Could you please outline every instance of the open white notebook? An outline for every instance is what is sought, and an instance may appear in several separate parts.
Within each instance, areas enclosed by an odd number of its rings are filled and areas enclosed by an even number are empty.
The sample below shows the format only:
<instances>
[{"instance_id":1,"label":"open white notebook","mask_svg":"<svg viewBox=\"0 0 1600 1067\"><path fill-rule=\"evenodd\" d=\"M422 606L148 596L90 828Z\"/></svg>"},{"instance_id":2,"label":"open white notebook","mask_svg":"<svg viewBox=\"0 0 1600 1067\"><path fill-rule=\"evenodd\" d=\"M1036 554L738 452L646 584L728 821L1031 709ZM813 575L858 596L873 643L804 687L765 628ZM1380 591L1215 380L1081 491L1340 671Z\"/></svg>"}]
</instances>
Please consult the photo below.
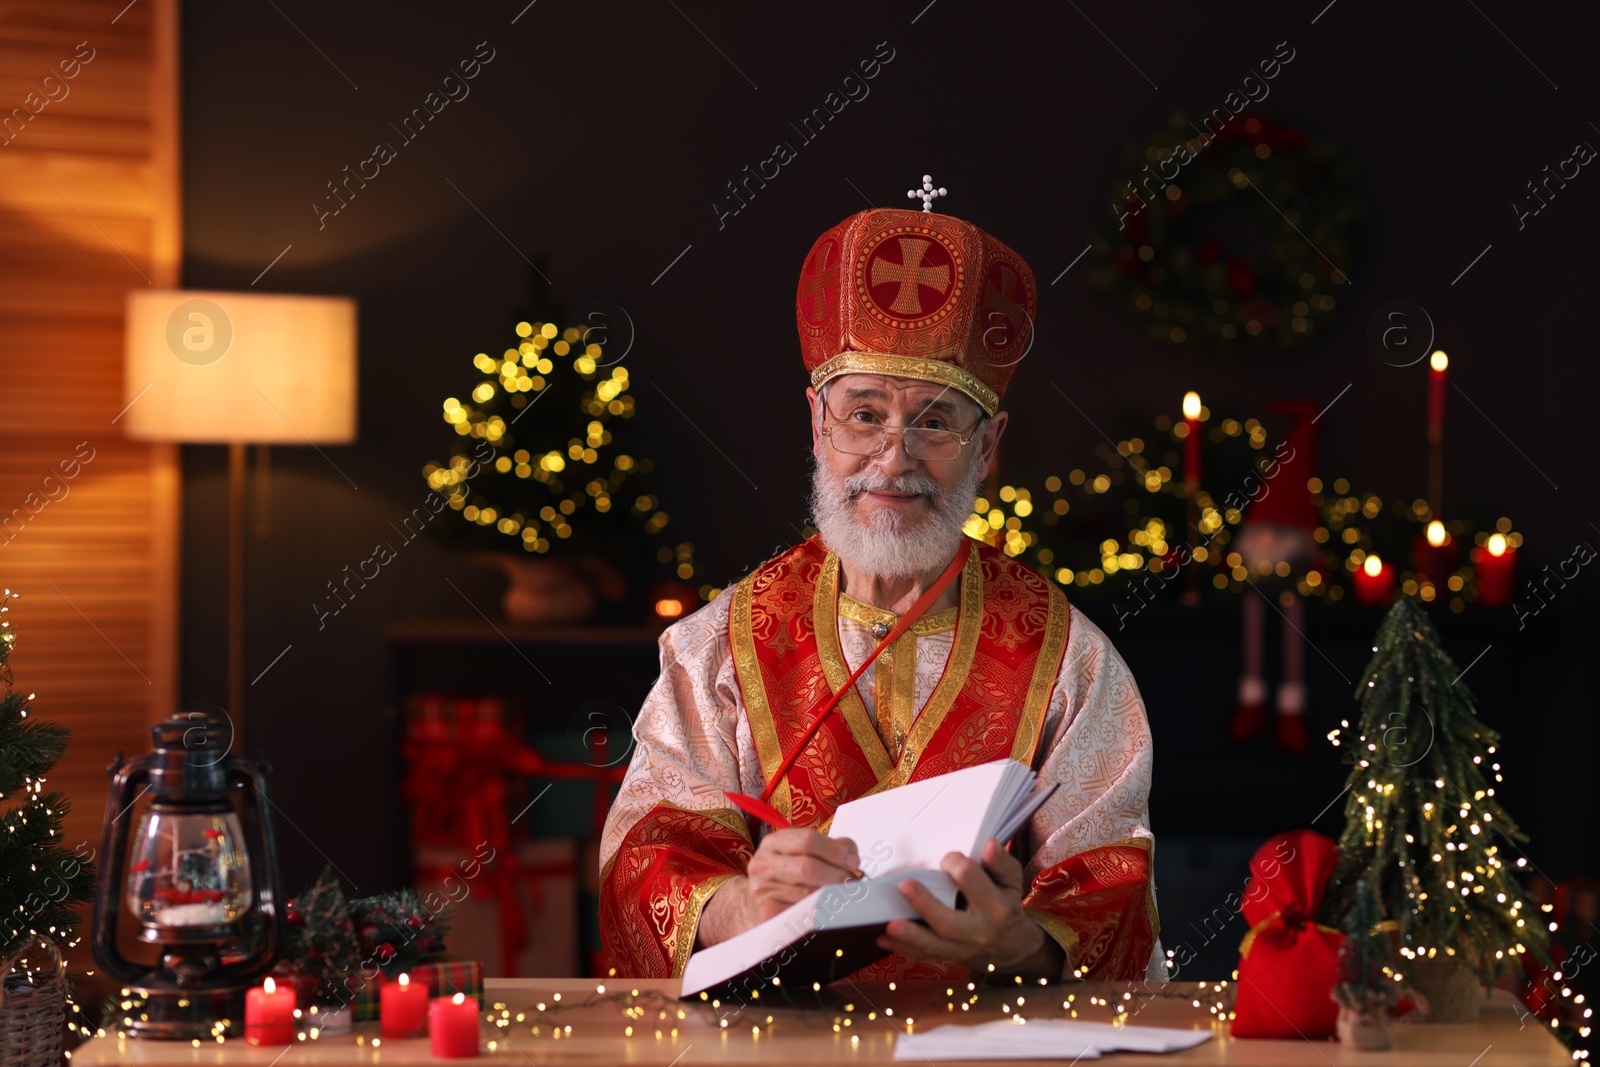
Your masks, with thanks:
<instances>
[{"instance_id":1,"label":"open white notebook","mask_svg":"<svg viewBox=\"0 0 1600 1067\"><path fill-rule=\"evenodd\" d=\"M854 840L866 878L820 888L778 915L731 939L691 954L684 973L682 995L688 997L707 991L724 999L738 999L774 984L809 990L813 982L832 983L887 955L875 942L890 920L919 918L897 887L907 877L919 881L946 905L956 905L958 888L938 867L945 854L956 852L978 859L984 842L994 836L1004 845L1055 789L1036 789L1036 776L1028 767L1011 760L1001 760L909 784L841 805L836 812L828 836Z\"/></svg>"}]
</instances>

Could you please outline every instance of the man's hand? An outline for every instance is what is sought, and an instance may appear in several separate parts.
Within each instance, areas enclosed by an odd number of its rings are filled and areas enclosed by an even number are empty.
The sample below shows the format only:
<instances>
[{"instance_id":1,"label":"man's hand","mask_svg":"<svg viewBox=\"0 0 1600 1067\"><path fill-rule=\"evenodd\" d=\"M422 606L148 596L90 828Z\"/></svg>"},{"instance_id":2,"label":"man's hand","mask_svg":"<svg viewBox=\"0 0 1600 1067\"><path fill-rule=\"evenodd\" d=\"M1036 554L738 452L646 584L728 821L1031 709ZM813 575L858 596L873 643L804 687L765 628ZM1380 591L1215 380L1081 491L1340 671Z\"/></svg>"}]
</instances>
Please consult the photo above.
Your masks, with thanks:
<instances>
[{"instance_id":1,"label":"man's hand","mask_svg":"<svg viewBox=\"0 0 1600 1067\"><path fill-rule=\"evenodd\" d=\"M753 911L753 924L775 916L819 887L848 880L860 863L856 845L850 839L832 839L814 830L803 828L774 830L763 838L747 867L748 892Z\"/></svg>"},{"instance_id":2,"label":"man's hand","mask_svg":"<svg viewBox=\"0 0 1600 1067\"><path fill-rule=\"evenodd\" d=\"M812 829L793 828L771 831L761 841L748 864L746 876L731 878L712 895L704 910L696 938L701 947L716 944L777 915L818 888L848 880L859 866L859 852L850 839L832 839Z\"/></svg>"},{"instance_id":3,"label":"man's hand","mask_svg":"<svg viewBox=\"0 0 1600 1067\"><path fill-rule=\"evenodd\" d=\"M1023 872L1020 862L1002 849L994 837L983 844L982 865L958 853L949 853L940 865L966 896L966 909L959 910L945 906L918 882L911 880L901 882L899 888L928 926L907 920L892 920L877 945L913 957L934 958L963 964L981 974L992 964L998 972L1059 979L1065 962L1060 946L1021 909Z\"/></svg>"}]
</instances>

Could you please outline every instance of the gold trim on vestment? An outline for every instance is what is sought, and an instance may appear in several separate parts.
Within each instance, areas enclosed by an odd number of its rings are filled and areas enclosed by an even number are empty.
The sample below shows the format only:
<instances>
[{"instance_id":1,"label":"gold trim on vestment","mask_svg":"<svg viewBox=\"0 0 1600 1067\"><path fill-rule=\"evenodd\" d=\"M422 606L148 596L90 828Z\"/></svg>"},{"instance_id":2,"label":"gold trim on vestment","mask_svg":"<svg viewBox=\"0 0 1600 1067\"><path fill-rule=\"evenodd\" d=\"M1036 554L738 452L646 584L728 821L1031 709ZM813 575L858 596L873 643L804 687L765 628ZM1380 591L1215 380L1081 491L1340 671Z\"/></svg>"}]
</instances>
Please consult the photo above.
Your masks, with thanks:
<instances>
[{"instance_id":1,"label":"gold trim on vestment","mask_svg":"<svg viewBox=\"0 0 1600 1067\"><path fill-rule=\"evenodd\" d=\"M909 651L914 660L914 637L908 633L902 635L884 648L872 666L874 684L875 706L874 720L880 737L892 761L898 748L894 735L894 709L896 697L896 669L897 653Z\"/></svg>"},{"instance_id":2,"label":"gold trim on vestment","mask_svg":"<svg viewBox=\"0 0 1600 1067\"><path fill-rule=\"evenodd\" d=\"M893 685L887 707L888 739L891 759L898 760L916 716L916 677L919 636L912 630L896 640L896 658L892 667ZM880 724L886 716L884 703L879 703Z\"/></svg>"},{"instance_id":3,"label":"gold trim on vestment","mask_svg":"<svg viewBox=\"0 0 1600 1067\"><path fill-rule=\"evenodd\" d=\"M704 816L727 827L741 836L754 847L755 843L751 835L747 818L742 812L731 807L719 807L706 809L686 808L669 800L661 800L659 804L679 810ZM731 857L723 856L731 861Z\"/></svg>"},{"instance_id":4,"label":"gold trim on vestment","mask_svg":"<svg viewBox=\"0 0 1600 1067\"><path fill-rule=\"evenodd\" d=\"M1048 702L1059 679L1062 656L1070 635L1070 608L1065 596L1053 582L1047 585L1048 608L1045 631L1021 714L1010 758L1032 768L1035 753L1047 712Z\"/></svg>"},{"instance_id":5,"label":"gold trim on vestment","mask_svg":"<svg viewBox=\"0 0 1600 1067\"><path fill-rule=\"evenodd\" d=\"M678 923L673 950L673 978L682 979L689 958L694 949L698 925L703 909L713 893L728 879L735 877L733 873L713 875L693 888Z\"/></svg>"},{"instance_id":6,"label":"gold trim on vestment","mask_svg":"<svg viewBox=\"0 0 1600 1067\"><path fill-rule=\"evenodd\" d=\"M899 620L900 616L854 598L841 592L838 601L839 614L843 617L870 627L876 624L883 624L892 627ZM953 629L956 623L958 608L952 607L928 613L913 623L908 632L921 636Z\"/></svg>"},{"instance_id":7,"label":"gold trim on vestment","mask_svg":"<svg viewBox=\"0 0 1600 1067\"><path fill-rule=\"evenodd\" d=\"M942 724L968 678L979 639L984 611L984 588L980 556L974 547L963 544L969 555L963 570L959 599L956 633L942 673L927 703L916 717L891 774L886 781L880 774L880 788L894 788L908 781L926 746Z\"/></svg>"},{"instance_id":8,"label":"gold trim on vestment","mask_svg":"<svg viewBox=\"0 0 1600 1067\"><path fill-rule=\"evenodd\" d=\"M999 398L995 392L969 371L955 363L933 358L923 358L855 350L848 350L829 359L811 373L813 388L842 373L873 373L918 379L957 388L978 402L988 416L993 416L998 410Z\"/></svg>"},{"instance_id":9,"label":"gold trim on vestment","mask_svg":"<svg viewBox=\"0 0 1600 1067\"><path fill-rule=\"evenodd\" d=\"M816 583L813 607L813 626L820 660L830 692L842 690L853 672L843 654L838 633L839 561L830 549L825 557ZM855 687L851 686L835 708L843 717L856 743L866 757L874 777L881 778L890 769L890 756Z\"/></svg>"},{"instance_id":10,"label":"gold trim on vestment","mask_svg":"<svg viewBox=\"0 0 1600 1067\"><path fill-rule=\"evenodd\" d=\"M736 668L736 675L765 782L771 782L783 760L784 754L767 696L765 683L752 632L752 602L755 571L736 585L731 605L730 642ZM787 776L775 788L770 801L787 819L791 813L792 796Z\"/></svg>"},{"instance_id":11,"label":"gold trim on vestment","mask_svg":"<svg viewBox=\"0 0 1600 1067\"><path fill-rule=\"evenodd\" d=\"M1067 924L1047 911L1024 908L1024 913L1035 922L1062 948L1064 955L1064 966L1063 977L1072 976L1074 955L1077 951L1081 942L1080 936Z\"/></svg>"}]
</instances>

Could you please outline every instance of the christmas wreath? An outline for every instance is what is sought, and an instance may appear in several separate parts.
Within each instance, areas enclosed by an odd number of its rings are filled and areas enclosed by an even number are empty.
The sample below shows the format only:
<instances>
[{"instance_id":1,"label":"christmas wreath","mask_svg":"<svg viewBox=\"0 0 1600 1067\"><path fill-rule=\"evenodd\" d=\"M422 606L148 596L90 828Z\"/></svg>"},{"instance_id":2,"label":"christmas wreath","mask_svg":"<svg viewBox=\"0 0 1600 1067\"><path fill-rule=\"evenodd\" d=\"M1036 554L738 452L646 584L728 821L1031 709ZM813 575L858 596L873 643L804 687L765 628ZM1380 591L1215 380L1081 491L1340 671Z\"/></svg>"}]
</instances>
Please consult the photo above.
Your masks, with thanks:
<instances>
[{"instance_id":1,"label":"christmas wreath","mask_svg":"<svg viewBox=\"0 0 1600 1067\"><path fill-rule=\"evenodd\" d=\"M1130 152L1129 175L1113 192L1115 225L1094 238L1092 280L1145 321L1153 337L1172 343L1193 343L1215 352L1283 352L1303 344L1329 325L1344 301L1353 253L1353 228L1364 212L1354 186L1354 169L1330 144L1312 141L1298 130L1270 124L1258 114L1242 111L1220 125L1211 120L1198 127L1182 113L1174 114L1169 128Z\"/></svg>"}]
</instances>

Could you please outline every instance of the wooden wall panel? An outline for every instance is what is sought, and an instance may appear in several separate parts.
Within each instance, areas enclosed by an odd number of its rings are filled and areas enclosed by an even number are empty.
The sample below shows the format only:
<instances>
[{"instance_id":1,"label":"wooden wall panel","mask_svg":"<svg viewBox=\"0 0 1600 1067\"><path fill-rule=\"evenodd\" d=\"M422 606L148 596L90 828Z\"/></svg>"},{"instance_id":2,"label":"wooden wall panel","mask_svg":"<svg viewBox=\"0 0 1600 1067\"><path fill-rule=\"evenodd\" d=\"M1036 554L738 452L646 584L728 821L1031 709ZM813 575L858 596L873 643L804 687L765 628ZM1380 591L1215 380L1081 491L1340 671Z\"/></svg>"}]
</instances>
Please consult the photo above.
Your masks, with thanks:
<instances>
[{"instance_id":1,"label":"wooden wall panel","mask_svg":"<svg viewBox=\"0 0 1600 1067\"><path fill-rule=\"evenodd\" d=\"M0 0L0 585L21 593L8 617L20 633L12 662L17 686L37 694L37 714L67 724L74 732L68 756L50 780L74 802L66 827L67 840L99 842L109 760L119 749L134 754L148 749L148 725L176 709L176 586L179 474L175 447L124 440L115 420L127 400L122 380L123 302L127 290L179 284L177 0ZM93 50L62 93L60 63L86 54ZM47 89L60 98L38 106Z\"/></svg>"}]
</instances>

